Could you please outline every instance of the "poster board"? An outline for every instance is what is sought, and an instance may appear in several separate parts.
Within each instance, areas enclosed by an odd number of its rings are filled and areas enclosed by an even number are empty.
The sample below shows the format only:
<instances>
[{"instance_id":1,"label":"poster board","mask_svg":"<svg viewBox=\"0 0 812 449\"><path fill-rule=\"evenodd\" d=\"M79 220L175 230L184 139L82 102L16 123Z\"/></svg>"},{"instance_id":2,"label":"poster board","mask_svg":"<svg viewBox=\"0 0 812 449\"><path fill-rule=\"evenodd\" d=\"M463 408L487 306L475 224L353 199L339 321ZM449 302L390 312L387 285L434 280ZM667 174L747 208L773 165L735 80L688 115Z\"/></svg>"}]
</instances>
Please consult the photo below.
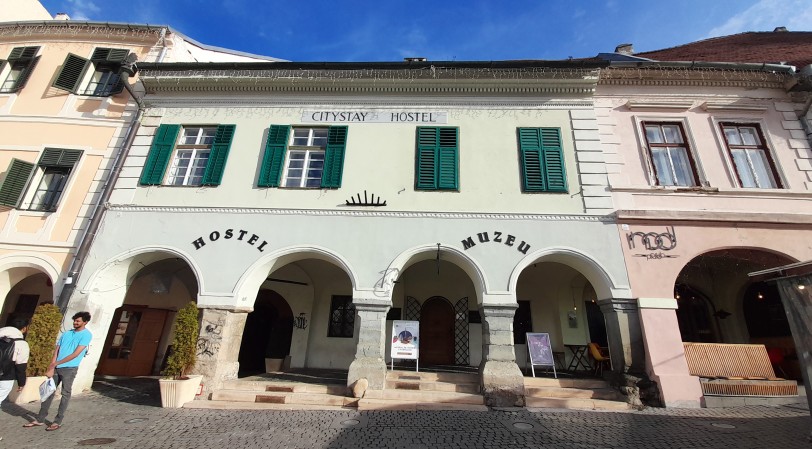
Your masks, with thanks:
<instances>
[{"instance_id":1,"label":"poster board","mask_svg":"<svg viewBox=\"0 0 812 449\"><path fill-rule=\"evenodd\" d=\"M552 366L554 373L554 377L557 378L554 356L551 345L549 333L526 333L526 344L528 351L531 368L534 378L535 376L534 366Z\"/></svg>"},{"instance_id":2,"label":"poster board","mask_svg":"<svg viewBox=\"0 0 812 449\"><path fill-rule=\"evenodd\" d=\"M419 360L419 321L394 320L392 326L391 356L393 368L394 359L404 359Z\"/></svg>"}]
</instances>

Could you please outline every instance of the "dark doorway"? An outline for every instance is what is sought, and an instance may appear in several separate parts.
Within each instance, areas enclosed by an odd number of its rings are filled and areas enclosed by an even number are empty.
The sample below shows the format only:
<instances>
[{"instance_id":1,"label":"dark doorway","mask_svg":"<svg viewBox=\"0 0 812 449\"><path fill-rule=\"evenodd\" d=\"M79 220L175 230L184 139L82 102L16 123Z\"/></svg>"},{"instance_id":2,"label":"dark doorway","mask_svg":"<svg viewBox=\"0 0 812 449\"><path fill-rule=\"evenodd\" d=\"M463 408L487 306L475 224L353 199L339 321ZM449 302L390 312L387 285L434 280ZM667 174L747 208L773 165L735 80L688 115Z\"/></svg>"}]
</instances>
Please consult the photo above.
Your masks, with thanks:
<instances>
[{"instance_id":1,"label":"dark doorway","mask_svg":"<svg viewBox=\"0 0 812 449\"><path fill-rule=\"evenodd\" d=\"M430 365L451 365L455 364L454 355L454 310L451 304L447 299L437 296L428 299L421 308L420 321L420 339L419 360L421 364Z\"/></svg>"},{"instance_id":2,"label":"dark doorway","mask_svg":"<svg viewBox=\"0 0 812 449\"><path fill-rule=\"evenodd\" d=\"M696 289L686 284L677 284L675 288L675 297L678 301L677 318L683 342L720 343L718 327L714 314L715 308L709 298Z\"/></svg>"},{"instance_id":3,"label":"dark doorway","mask_svg":"<svg viewBox=\"0 0 812 449\"><path fill-rule=\"evenodd\" d=\"M265 372L265 359L283 359L290 354L293 326L293 317L291 309L285 299L275 291L269 290L260 290L254 306L254 311L248 314L243 334L239 357L239 376L242 377Z\"/></svg>"},{"instance_id":4,"label":"dark doorway","mask_svg":"<svg viewBox=\"0 0 812 449\"><path fill-rule=\"evenodd\" d=\"M585 304L588 328L591 342L597 343L600 347L608 347L608 342L604 317L599 305L595 302L591 301L586 301Z\"/></svg>"}]
</instances>

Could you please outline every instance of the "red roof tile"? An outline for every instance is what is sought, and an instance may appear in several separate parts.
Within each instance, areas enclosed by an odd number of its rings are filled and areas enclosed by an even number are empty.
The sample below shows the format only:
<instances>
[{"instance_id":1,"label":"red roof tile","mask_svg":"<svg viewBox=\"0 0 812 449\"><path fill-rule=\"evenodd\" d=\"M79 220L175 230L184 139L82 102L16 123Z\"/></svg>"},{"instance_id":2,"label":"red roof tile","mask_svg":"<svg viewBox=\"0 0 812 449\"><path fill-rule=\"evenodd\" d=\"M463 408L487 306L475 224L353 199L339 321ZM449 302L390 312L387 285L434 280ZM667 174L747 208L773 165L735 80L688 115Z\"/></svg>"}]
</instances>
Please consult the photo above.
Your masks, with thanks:
<instances>
[{"instance_id":1,"label":"red roof tile","mask_svg":"<svg viewBox=\"0 0 812 449\"><path fill-rule=\"evenodd\" d=\"M732 35L712 38L670 48L633 54L637 56L662 61L738 62L743 63L773 63L784 62L796 66L798 70L812 63L812 32L801 32L775 31L773 32L748 32Z\"/></svg>"}]
</instances>

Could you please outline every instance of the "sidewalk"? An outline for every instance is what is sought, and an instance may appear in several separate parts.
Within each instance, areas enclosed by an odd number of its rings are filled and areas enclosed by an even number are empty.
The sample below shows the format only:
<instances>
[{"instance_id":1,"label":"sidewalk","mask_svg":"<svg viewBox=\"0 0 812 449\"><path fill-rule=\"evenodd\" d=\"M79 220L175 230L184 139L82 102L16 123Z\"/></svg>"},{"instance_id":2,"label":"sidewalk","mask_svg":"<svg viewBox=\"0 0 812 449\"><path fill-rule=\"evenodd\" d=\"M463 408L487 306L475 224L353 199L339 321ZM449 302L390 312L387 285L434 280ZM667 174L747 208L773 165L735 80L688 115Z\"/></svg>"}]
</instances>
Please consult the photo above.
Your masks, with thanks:
<instances>
[{"instance_id":1,"label":"sidewalk","mask_svg":"<svg viewBox=\"0 0 812 449\"><path fill-rule=\"evenodd\" d=\"M24 429L24 412L38 410L37 402L21 407L5 403L0 418L0 447L62 449L84 447L147 449L192 448L353 448L427 449L432 448L549 448L580 449L603 448L732 448L739 449L756 448L809 449L812 445L807 439L812 422L805 404L770 407L760 406L723 409L650 409L626 412L593 412L540 409L508 409L485 412L451 411L398 412L394 411L268 411L161 409L156 382L152 379L129 379L125 381L101 380L94 383L92 391L73 398L63 428L54 432L46 432L43 427ZM51 410L56 413L56 401Z\"/></svg>"}]
</instances>

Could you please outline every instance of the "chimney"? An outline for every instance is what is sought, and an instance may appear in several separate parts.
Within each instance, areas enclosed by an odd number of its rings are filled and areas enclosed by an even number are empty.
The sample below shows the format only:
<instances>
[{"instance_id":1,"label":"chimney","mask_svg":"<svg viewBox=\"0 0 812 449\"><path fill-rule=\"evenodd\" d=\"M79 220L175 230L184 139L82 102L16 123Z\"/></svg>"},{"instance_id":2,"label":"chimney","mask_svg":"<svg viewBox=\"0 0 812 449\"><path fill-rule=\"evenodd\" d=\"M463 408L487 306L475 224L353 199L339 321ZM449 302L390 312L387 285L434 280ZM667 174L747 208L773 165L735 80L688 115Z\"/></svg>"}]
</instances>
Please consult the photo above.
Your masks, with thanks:
<instances>
[{"instance_id":1,"label":"chimney","mask_svg":"<svg viewBox=\"0 0 812 449\"><path fill-rule=\"evenodd\" d=\"M66 13L59 12L54 16L53 20L57 20L68 21L70 20L70 16Z\"/></svg>"},{"instance_id":2,"label":"chimney","mask_svg":"<svg viewBox=\"0 0 812 449\"><path fill-rule=\"evenodd\" d=\"M631 55L634 53L633 44L629 43L619 44L615 49L615 53L619 53L625 55Z\"/></svg>"},{"instance_id":3,"label":"chimney","mask_svg":"<svg viewBox=\"0 0 812 449\"><path fill-rule=\"evenodd\" d=\"M774 32L788 32L787 28L783 26L779 26L781 27L776 27L774 30Z\"/></svg>"}]
</instances>

